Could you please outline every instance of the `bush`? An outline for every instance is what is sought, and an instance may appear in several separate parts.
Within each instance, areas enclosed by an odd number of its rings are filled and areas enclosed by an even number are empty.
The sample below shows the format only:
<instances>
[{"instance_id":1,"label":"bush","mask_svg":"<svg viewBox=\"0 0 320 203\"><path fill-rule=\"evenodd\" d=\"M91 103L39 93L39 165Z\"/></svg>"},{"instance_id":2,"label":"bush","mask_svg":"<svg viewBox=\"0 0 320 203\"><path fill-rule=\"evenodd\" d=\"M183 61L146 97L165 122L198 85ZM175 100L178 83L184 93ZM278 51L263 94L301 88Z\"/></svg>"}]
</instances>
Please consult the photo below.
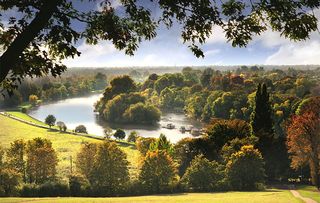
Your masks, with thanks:
<instances>
[{"instance_id":1,"label":"bush","mask_svg":"<svg viewBox=\"0 0 320 203\"><path fill-rule=\"evenodd\" d=\"M21 110L22 113L27 113L27 108L26 107L22 107Z\"/></svg>"},{"instance_id":2,"label":"bush","mask_svg":"<svg viewBox=\"0 0 320 203\"><path fill-rule=\"evenodd\" d=\"M83 133L87 134L87 130L85 126L84 125L80 125L76 127L75 130L76 133Z\"/></svg>"},{"instance_id":3,"label":"bush","mask_svg":"<svg viewBox=\"0 0 320 203\"><path fill-rule=\"evenodd\" d=\"M117 139L122 140L126 137L126 136L125 132L121 129L117 129L113 136Z\"/></svg>"},{"instance_id":4,"label":"bush","mask_svg":"<svg viewBox=\"0 0 320 203\"><path fill-rule=\"evenodd\" d=\"M187 169L186 172L182 178L182 183L186 185L188 189L190 189L194 191L200 191L207 192L212 191L218 188L217 186L219 186L219 182L223 179L224 175L224 167L216 162L214 161L210 161L207 159L202 155L197 155L192 161L190 165Z\"/></svg>"},{"instance_id":5,"label":"bush","mask_svg":"<svg viewBox=\"0 0 320 203\"><path fill-rule=\"evenodd\" d=\"M39 197L59 197L57 196L64 197L69 196L69 192L70 193L68 185L64 183L56 182L49 182L42 184L39 186L38 193Z\"/></svg>"},{"instance_id":6,"label":"bush","mask_svg":"<svg viewBox=\"0 0 320 203\"><path fill-rule=\"evenodd\" d=\"M20 192L20 196L23 197L38 197L39 195L39 189L38 185L34 184L24 184L21 189Z\"/></svg>"},{"instance_id":7,"label":"bush","mask_svg":"<svg viewBox=\"0 0 320 203\"><path fill-rule=\"evenodd\" d=\"M69 183L70 195L73 196L86 196L90 194L92 192L86 192L90 189L87 188L91 188L89 186L89 184L85 178L79 175L72 175L69 179Z\"/></svg>"},{"instance_id":8,"label":"bush","mask_svg":"<svg viewBox=\"0 0 320 203\"><path fill-rule=\"evenodd\" d=\"M264 169L264 164L262 156L260 152L251 145L247 145L242 147L241 146L241 150L237 152L232 154L227 164L226 169L227 175L231 185L235 190L256 190L261 183L263 183L265 174Z\"/></svg>"}]
</instances>

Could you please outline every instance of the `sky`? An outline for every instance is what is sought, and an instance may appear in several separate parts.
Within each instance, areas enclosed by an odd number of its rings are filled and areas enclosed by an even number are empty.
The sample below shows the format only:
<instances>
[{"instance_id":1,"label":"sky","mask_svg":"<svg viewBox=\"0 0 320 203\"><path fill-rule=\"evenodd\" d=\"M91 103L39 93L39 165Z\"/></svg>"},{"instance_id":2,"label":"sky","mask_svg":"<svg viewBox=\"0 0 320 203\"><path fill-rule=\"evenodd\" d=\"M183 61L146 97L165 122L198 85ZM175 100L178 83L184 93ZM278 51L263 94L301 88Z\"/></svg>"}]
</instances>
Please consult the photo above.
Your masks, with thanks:
<instances>
[{"instance_id":1,"label":"sky","mask_svg":"<svg viewBox=\"0 0 320 203\"><path fill-rule=\"evenodd\" d=\"M80 57L64 60L63 63L69 67L116 67L149 66L200 66L223 65L301 65L320 64L320 34L317 32L312 33L309 40L298 42L293 42L280 36L280 33L276 33L269 30L260 36L256 36L246 48L234 48L225 39L223 30L218 27L212 27L212 34L205 45L202 46L205 56L204 58L197 58L181 40L179 27L175 26L169 30L163 27L158 28L157 37L149 41L142 42L139 47L134 56L125 55L123 51L116 50L110 41L102 41L95 45L89 45L82 41L77 44L78 50L82 53ZM90 6L87 5L78 0L74 0L75 6L81 9L99 9L99 0L92 2ZM121 9L121 3L117 0L111 0L113 8ZM316 10L315 13L320 19L320 10ZM157 8L151 8L152 12L157 13Z\"/></svg>"}]
</instances>

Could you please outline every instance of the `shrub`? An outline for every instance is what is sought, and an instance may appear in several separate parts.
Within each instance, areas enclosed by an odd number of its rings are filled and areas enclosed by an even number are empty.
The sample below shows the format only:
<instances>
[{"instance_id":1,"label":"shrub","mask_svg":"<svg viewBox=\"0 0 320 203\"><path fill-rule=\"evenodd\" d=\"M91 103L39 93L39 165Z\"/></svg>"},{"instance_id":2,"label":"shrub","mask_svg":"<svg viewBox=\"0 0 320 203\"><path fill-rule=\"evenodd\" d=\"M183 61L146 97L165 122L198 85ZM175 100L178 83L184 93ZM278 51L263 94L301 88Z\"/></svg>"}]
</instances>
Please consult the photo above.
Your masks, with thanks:
<instances>
[{"instance_id":1,"label":"shrub","mask_svg":"<svg viewBox=\"0 0 320 203\"><path fill-rule=\"evenodd\" d=\"M84 125L80 125L76 127L75 130L76 133L83 133L87 134L87 130L85 126Z\"/></svg>"},{"instance_id":2,"label":"shrub","mask_svg":"<svg viewBox=\"0 0 320 203\"><path fill-rule=\"evenodd\" d=\"M58 197L58 196L62 197L69 196L69 188L67 184L66 183L56 182L46 182L46 183L39 185L38 193L39 197Z\"/></svg>"},{"instance_id":3,"label":"shrub","mask_svg":"<svg viewBox=\"0 0 320 203\"><path fill-rule=\"evenodd\" d=\"M223 179L224 175L224 167L216 162L214 161L210 161L207 159L202 155L197 155L192 161L190 165L187 169L186 172L182 178L182 183L186 185L188 189L192 189L194 191L204 191L206 192L211 191L218 188L219 184L219 182Z\"/></svg>"},{"instance_id":4,"label":"shrub","mask_svg":"<svg viewBox=\"0 0 320 203\"><path fill-rule=\"evenodd\" d=\"M39 189L38 185L32 183L30 184L24 184L21 189L20 192L20 196L23 197L38 197L39 195Z\"/></svg>"},{"instance_id":5,"label":"shrub","mask_svg":"<svg viewBox=\"0 0 320 203\"><path fill-rule=\"evenodd\" d=\"M26 107L22 107L21 110L22 113L27 113L27 108Z\"/></svg>"},{"instance_id":6,"label":"shrub","mask_svg":"<svg viewBox=\"0 0 320 203\"><path fill-rule=\"evenodd\" d=\"M253 190L258 189L258 185L262 185L260 184L264 182L265 171L264 173L264 164L262 156L260 152L251 145L248 145L241 147L241 150L237 152L232 154L227 164L226 169L227 175L231 185L233 189L240 190Z\"/></svg>"}]
</instances>

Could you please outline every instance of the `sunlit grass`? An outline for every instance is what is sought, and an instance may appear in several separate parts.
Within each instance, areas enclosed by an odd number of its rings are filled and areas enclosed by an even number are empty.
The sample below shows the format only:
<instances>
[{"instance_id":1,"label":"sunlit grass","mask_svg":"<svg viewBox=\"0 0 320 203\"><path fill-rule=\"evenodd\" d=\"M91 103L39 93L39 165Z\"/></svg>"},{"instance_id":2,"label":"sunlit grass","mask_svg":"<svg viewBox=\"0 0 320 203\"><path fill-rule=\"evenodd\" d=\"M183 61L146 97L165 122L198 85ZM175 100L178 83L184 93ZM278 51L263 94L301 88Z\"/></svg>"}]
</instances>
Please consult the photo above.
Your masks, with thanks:
<instances>
[{"instance_id":1,"label":"sunlit grass","mask_svg":"<svg viewBox=\"0 0 320 203\"><path fill-rule=\"evenodd\" d=\"M53 202L62 202L71 203L75 202L80 203L84 203L88 202L97 203L103 202L108 203L151 203L190 203L188 202L197 203L211 203L215 202L232 203L302 203L302 201L298 199L293 197L289 191L281 190L268 190L270 191L258 192L238 192L216 193L190 193L184 194L162 195L132 197L105 198L41 198L6 198L0 199L0 201L4 203L15 202L44 202L48 203Z\"/></svg>"},{"instance_id":2,"label":"sunlit grass","mask_svg":"<svg viewBox=\"0 0 320 203\"><path fill-rule=\"evenodd\" d=\"M301 195L301 196L305 197L310 198L320 203L320 191L317 190L316 187L312 186L298 186L297 192L298 191Z\"/></svg>"},{"instance_id":3,"label":"sunlit grass","mask_svg":"<svg viewBox=\"0 0 320 203\"><path fill-rule=\"evenodd\" d=\"M70 174L70 162L71 156L74 163L74 161L82 143L85 142L101 142L100 140L77 135L73 135L49 130L36 127L20 122L4 116L0 114L0 140L1 146L5 148L9 147L11 142L15 140L20 139L29 140L38 137L50 139L52 141L54 149L57 151L59 160L58 171L60 176L65 177ZM136 149L134 144L127 143L123 142L124 143L118 143L122 150L124 150L127 154L128 160L131 164L131 168L135 169L132 172L137 168L137 161L139 153ZM73 163L73 169L75 169L75 164ZM25 115L19 114L19 117ZM26 117L26 119L30 119L31 118Z\"/></svg>"}]
</instances>

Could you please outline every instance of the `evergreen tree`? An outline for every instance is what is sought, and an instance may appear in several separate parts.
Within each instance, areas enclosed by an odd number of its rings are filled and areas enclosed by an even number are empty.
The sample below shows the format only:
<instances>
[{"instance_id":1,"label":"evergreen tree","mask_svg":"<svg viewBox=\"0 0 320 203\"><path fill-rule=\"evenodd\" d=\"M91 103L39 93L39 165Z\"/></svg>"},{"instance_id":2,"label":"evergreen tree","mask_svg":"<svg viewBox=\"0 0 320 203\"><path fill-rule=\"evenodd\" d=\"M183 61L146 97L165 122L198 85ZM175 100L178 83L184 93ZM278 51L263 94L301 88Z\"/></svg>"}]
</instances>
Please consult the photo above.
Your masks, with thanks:
<instances>
[{"instance_id":1,"label":"evergreen tree","mask_svg":"<svg viewBox=\"0 0 320 203\"><path fill-rule=\"evenodd\" d=\"M251 115L251 134L258 137L263 140L266 139L272 139L274 133L273 129L272 110L271 105L269 99L269 94L267 91L267 87L264 83L263 85L259 84L256 92L255 101L255 106L253 111Z\"/></svg>"},{"instance_id":2,"label":"evergreen tree","mask_svg":"<svg viewBox=\"0 0 320 203\"><path fill-rule=\"evenodd\" d=\"M287 151L285 145L286 139L283 137L275 137L273 125L273 111L271 105L269 93L268 93L266 84L259 84L257 90L255 98L255 106L253 111L251 115L251 135L258 137L258 141L256 146L262 154L265 161L265 170L269 180L280 180L286 178L290 163Z\"/></svg>"}]
</instances>

